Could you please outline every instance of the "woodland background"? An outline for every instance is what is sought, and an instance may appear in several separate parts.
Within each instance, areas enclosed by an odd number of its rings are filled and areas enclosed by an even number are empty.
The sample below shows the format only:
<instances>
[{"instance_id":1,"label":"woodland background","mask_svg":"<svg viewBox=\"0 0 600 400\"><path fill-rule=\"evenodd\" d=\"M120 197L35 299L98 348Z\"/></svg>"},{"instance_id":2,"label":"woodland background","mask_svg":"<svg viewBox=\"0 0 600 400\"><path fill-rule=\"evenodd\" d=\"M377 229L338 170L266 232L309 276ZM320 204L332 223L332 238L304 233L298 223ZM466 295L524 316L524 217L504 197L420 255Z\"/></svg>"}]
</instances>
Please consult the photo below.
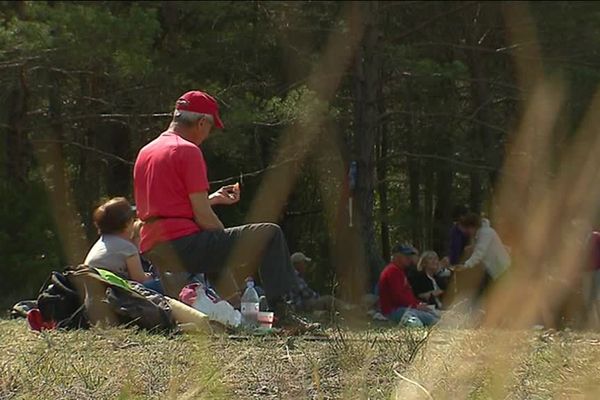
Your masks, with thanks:
<instances>
[{"instance_id":1,"label":"woodland background","mask_svg":"<svg viewBox=\"0 0 600 400\"><path fill-rule=\"evenodd\" d=\"M546 76L559 76L569 90L558 121L566 135L552 144L557 155L587 110L600 78L600 3L590 2L445 2L429 1L379 2L166 2L42 2L4 1L0 5L0 257L2 304L34 294L50 270L81 262L97 235L90 221L91 212L102 198L123 195L132 200L132 166L137 150L167 127L175 100L186 90L203 89L219 99L226 130L215 133L203 147L214 188L241 180L244 196L239 206L217 210L227 226L265 219L281 223L292 251L303 251L316 261L309 280L317 290L330 291L349 274L359 286L369 287L389 256L390 246L399 241L444 253L454 206L463 204L493 216L495 184L501 176L506 149L522 111L528 87L516 77L514 57L543 63ZM353 160L358 164L357 186L352 193L354 224L349 228L347 170ZM536 42L514 42L509 31L535 31Z\"/></svg>"}]
</instances>

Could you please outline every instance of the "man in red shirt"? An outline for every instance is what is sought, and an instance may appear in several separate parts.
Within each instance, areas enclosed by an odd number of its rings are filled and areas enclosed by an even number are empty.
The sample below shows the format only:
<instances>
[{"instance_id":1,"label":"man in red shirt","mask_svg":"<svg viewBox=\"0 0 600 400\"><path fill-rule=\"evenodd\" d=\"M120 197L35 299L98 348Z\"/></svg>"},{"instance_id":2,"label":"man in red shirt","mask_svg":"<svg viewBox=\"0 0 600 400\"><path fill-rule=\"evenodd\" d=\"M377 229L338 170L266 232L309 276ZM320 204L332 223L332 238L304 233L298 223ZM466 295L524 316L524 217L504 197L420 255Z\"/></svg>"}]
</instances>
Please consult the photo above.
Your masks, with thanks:
<instances>
[{"instance_id":1,"label":"man in red shirt","mask_svg":"<svg viewBox=\"0 0 600 400\"><path fill-rule=\"evenodd\" d=\"M186 281L179 277L200 273L215 278L218 290L227 295L237 291L237 282L243 282L246 276L255 276L257 271L269 303L274 306L285 303L287 296L297 290L297 284L287 245L280 227L274 224L253 224L226 229L213 210L215 206L236 204L240 198L239 184L223 187L210 195L206 166L200 145L209 135L213 127L223 128L216 99L200 91L190 91L178 98L169 128L159 136L140 150L134 166L134 191L138 216L144 222L141 232L140 250L160 271L166 293L176 297Z\"/></svg>"},{"instance_id":2,"label":"man in red shirt","mask_svg":"<svg viewBox=\"0 0 600 400\"><path fill-rule=\"evenodd\" d=\"M410 257L416 253L413 248L405 246L397 245L392 249L392 258L391 263L384 268L380 275L378 286L379 294L379 299L381 311L388 319L399 322L406 313L418 318L425 326L433 325L439 321L439 317L425 304L419 301L415 296L406 275L405 270L412 262Z\"/></svg>"}]
</instances>

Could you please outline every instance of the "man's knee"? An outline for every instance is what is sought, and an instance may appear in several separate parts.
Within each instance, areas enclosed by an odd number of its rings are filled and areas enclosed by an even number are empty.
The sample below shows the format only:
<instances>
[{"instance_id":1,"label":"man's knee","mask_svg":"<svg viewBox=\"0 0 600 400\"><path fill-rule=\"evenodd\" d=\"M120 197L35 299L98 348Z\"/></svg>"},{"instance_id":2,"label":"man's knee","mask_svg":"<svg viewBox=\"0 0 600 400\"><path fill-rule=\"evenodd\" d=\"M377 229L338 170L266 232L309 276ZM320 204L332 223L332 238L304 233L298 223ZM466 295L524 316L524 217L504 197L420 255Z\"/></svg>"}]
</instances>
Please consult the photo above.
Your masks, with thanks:
<instances>
[{"instance_id":1,"label":"man's knee","mask_svg":"<svg viewBox=\"0 0 600 400\"><path fill-rule=\"evenodd\" d=\"M281 228L278 224L272 223L260 223L256 224L253 224L253 228L257 231L267 235L274 238L277 237L283 237L283 232Z\"/></svg>"},{"instance_id":2,"label":"man's knee","mask_svg":"<svg viewBox=\"0 0 600 400\"><path fill-rule=\"evenodd\" d=\"M261 224L257 224L263 228L261 229L264 229L274 231L281 231L281 229L279 225L275 223L259 223Z\"/></svg>"}]
</instances>

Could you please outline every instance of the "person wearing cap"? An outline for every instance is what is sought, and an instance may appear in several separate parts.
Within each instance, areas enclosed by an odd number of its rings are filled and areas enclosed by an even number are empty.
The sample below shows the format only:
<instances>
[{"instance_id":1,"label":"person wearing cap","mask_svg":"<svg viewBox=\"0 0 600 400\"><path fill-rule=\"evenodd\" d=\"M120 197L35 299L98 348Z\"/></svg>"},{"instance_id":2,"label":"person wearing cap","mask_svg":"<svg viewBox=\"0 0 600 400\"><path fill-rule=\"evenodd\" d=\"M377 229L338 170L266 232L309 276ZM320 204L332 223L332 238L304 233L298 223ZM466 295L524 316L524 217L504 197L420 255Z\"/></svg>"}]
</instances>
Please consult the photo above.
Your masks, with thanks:
<instances>
[{"instance_id":1,"label":"person wearing cap","mask_svg":"<svg viewBox=\"0 0 600 400\"><path fill-rule=\"evenodd\" d=\"M415 296L406 274L405 270L412 262L411 258L415 255L415 249L409 246L397 245L392 250L392 256L391 263L384 268L380 275L378 284L379 292L379 301L382 314L389 319L397 322L401 321L404 315L408 313L413 316L417 317L425 326L433 325L439 321L439 317L433 312L428 305L418 300Z\"/></svg>"},{"instance_id":2,"label":"person wearing cap","mask_svg":"<svg viewBox=\"0 0 600 400\"><path fill-rule=\"evenodd\" d=\"M281 314L287 313L285 305L290 293L298 289L286 241L279 226L271 223L252 224L226 229L214 211L213 207L237 204L241 198L239 184L222 187L210 195L206 165L200 145L208 138L213 128L223 129L224 125L220 117L217 101L210 95L201 91L190 91L181 96L176 103L172 121L168 129L140 150L134 166L134 191L138 216L144 223L141 230L140 248L143 255L151 261L160 272L166 293L174 297L187 282L177 277L193 274L204 273L216 283L216 287L225 297L239 291L238 283L248 276L258 275L270 305Z\"/></svg>"},{"instance_id":3,"label":"person wearing cap","mask_svg":"<svg viewBox=\"0 0 600 400\"><path fill-rule=\"evenodd\" d=\"M298 276L302 276L306 273L307 265L308 264L312 262L312 259L306 256L304 253L300 252L296 252L291 255L291 260L292 264L294 267Z\"/></svg>"},{"instance_id":4,"label":"person wearing cap","mask_svg":"<svg viewBox=\"0 0 600 400\"><path fill-rule=\"evenodd\" d=\"M291 260L293 267L294 267L299 289L292 298L292 302L296 308L306 310L313 310L313 303L319 299L319 294L309 287L309 286L304 278L307 266L312 260L304 254L300 252L297 252L291 255Z\"/></svg>"},{"instance_id":5,"label":"person wearing cap","mask_svg":"<svg viewBox=\"0 0 600 400\"><path fill-rule=\"evenodd\" d=\"M309 287L304 277L307 269L308 264L313 260L301 252L296 252L291 255L291 261L297 277L299 290L290 298L296 308L305 311L331 311L335 310L342 311L348 311L352 309L352 306L330 295L321 295Z\"/></svg>"}]
</instances>

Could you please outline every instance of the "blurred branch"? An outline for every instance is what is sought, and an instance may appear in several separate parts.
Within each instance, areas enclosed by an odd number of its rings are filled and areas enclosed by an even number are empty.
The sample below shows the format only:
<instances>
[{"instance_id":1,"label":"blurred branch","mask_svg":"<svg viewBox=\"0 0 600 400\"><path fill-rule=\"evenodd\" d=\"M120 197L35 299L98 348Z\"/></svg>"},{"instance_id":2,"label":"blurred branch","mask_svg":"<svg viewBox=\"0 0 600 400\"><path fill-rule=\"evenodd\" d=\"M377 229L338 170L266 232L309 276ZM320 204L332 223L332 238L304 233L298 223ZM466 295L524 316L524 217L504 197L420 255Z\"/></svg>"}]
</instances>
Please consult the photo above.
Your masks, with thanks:
<instances>
[{"instance_id":1,"label":"blurred branch","mask_svg":"<svg viewBox=\"0 0 600 400\"><path fill-rule=\"evenodd\" d=\"M400 151L378 161L385 163L398 158L398 156L403 156L411 158L436 160L451 164L465 168L471 169L502 172L500 169L492 166L465 161L455 158L441 156L434 154L414 153L406 151ZM73 141L63 140L39 139L33 139L31 143L56 143L71 146L103 156L130 166L134 165L134 162L126 159L115 154ZM300 157L284 161L280 163L271 165L265 168L228 177L216 180L210 181L210 185L221 185L229 183L234 183L244 179L258 176L268 171L277 169L287 165L301 161ZM289 212L287 215L292 217L306 215L321 212L321 210L310 210L299 212ZM328 161L333 160L330 158L322 158L321 160Z\"/></svg>"},{"instance_id":2,"label":"blurred branch","mask_svg":"<svg viewBox=\"0 0 600 400\"><path fill-rule=\"evenodd\" d=\"M62 118L57 120L53 120L50 124L46 125L36 125L36 128L42 128L58 123L64 123L81 121L97 119L97 118L117 121L118 119L131 118L161 118L172 117L172 113L140 113L138 114L134 113L130 114L116 113L107 114L88 114ZM37 110L35 113L38 114Z\"/></svg>"},{"instance_id":3,"label":"blurred branch","mask_svg":"<svg viewBox=\"0 0 600 400\"><path fill-rule=\"evenodd\" d=\"M483 170L492 171L498 171L498 168L491 166L467 161L463 161L457 158L446 157L434 154L430 154L416 153L405 151L399 151L392 154L385 158L380 159L379 161L384 163L390 160L396 159L400 156L405 156L409 158L426 159L441 161L455 165L471 169Z\"/></svg>"},{"instance_id":4,"label":"blurred branch","mask_svg":"<svg viewBox=\"0 0 600 400\"><path fill-rule=\"evenodd\" d=\"M323 212L323 208L318 208L318 209L299 211L287 211L285 214L286 217L301 217L309 215L319 214Z\"/></svg>"},{"instance_id":5,"label":"blurred branch","mask_svg":"<svg viewBox=\"0 0 600 400\"><path fill-rule=\"evenodd\" d=\"M465 82L469 83L474 82L484 82L494 86L498 86L517 91L522 91L522 89L516 85L492 79L463 78L449 78L453 81L460 82ZM442 73L438 74L428 74L416 73L409 71L404 71L401 73L404 78L417 79L429 79L433 77L443 77Z\"/></svg>"},{"instance_id":6,"label":"blurred branch","mask_svg":"<svg viewBox=\"0 0 600 400\"><path fill-rule=\"evenodd\" d=\"M420 47L439 46L462 50L475 51L492 55L504 55L509 52L526 51L526 47L535 45L537 42L523 43L516 43L503 47L495 48L491 48L483 46L478 46L440 42L411 43L411 46ZM559 63L557 64L572 65L598 68L599 64L582 61L577 60L575 57L568 58L560 57L551 57L547 56L539 57L529 55L520 56L525 60L532 60ZM589 56L589 53L582 53L579 57Z\"/></svg>"},{"instance_id":7,"label":"blurred branch","mask_svg":"<svg viewBox=\"0 0 600 400\"><path fill-rule=\"evenodd\" d=\"M115 154L104 151L90 146L84 145L80 143L72 141L64 140L40 139L35 139L30 141L33 143L40 143L44 144L57 143L70 146L76 147L81 149L99 154L106 157L111 158L118 161L128 165L133 165L134 162L123 158Z\"/></svg>"},{"instance_id":8,"label":"blurred branch","mask_svg":"<svg viewBox=\"0 0 600 400\"><path fill-rule=\"evenodd\" d=\"M419 24L414 28L408 31L404 32L400 35L394 39L400 41L413 34L418 32L441 19L450 15L456 13L465 9L471 6L479 4L477 3L479 2L472 1L466 2L459 6L455 8L439 14L432 17Z\"/></svg>"},{"instance_id":9,"label":"blurred branch","mask_svg":"<svg viewBox=\"0 0 600 400\"><path fill-rule=\"evenodd\" d=\"M431 118L439 117L443 117L471 122L484 126L488 128L505 134L510 134L507 130L499 126L493 125L475 118L471 115L472 116L466 116L458 114L450 113L416 113L416 114L417 116ZM381 120L384 120L393 116L396 114L407 115L411 115L415 114L414 112L410 111L392 111L384 113L380 117Z\"/></svg>"},{"instance_id":10,"label":"blurred branch","mask_svg":"<svg viewBox=\"0 0 600 400\"><path fill-rule=\"evenodd\" d=\"M3 61L0 62L0 69L23 66L25 64L30 61L37 60L41 59L43 57L39 56L33 56L31 57L27 57L13 60Z\"/></svg>"}]
</instances>

